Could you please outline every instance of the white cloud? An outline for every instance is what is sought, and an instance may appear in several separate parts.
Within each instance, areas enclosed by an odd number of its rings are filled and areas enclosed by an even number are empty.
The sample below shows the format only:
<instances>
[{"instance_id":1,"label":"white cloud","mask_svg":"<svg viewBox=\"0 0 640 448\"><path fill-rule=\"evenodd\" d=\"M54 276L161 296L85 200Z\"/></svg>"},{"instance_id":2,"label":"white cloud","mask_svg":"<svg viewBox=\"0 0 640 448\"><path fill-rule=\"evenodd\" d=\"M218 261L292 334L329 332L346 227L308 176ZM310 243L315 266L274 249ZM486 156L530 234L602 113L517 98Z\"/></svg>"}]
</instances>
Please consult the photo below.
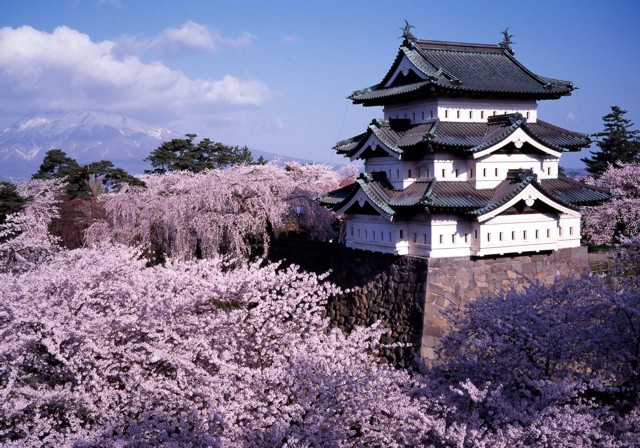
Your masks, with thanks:
<instances>
[{"instance_id":1,"label":"white cloud","mask_svg":"<svg viewBox=\"0 0 640 448\"><path fill-rule=\"evenodd\" d=\"M93 42L89 36L67 27L60 27L49 33L25 26L20 28L0 27L0 110L23 109L23 113L46 109L73 110L89 108L122 112L147 111L170 118L191 112L212 113L231 107L260 106L270 99L274 94L265 83L254 79L244 79L228 74L220 79L191 79L181 72L171 69L160 62L145 63L133 55L119 55L115 52L117 45L112 41ZM190 22L179 29L165 32L156 39L166 45L170 42L176 46L185 45L210 51L215 48L216 43L202 26Z\"/></svg>"},{"instance_id":2,"label":"white cloud","mask_svg":"<svg viewBox=\"0 0 640 448\"><path fill-rule=\"evenodd\" d=\"M143 36L124 36L118 40L114 52L119 55L140 55L146 53L153 53L165 57L173 57L188 53L214 53L224 46L238 48L251 45L255 40L255 36L247 32L243 32L238 38L225 38L218 31L192 21L188 21L179 28L168 28L162 31L157 37L147 38Z\"/></svg>"}]
</instances>

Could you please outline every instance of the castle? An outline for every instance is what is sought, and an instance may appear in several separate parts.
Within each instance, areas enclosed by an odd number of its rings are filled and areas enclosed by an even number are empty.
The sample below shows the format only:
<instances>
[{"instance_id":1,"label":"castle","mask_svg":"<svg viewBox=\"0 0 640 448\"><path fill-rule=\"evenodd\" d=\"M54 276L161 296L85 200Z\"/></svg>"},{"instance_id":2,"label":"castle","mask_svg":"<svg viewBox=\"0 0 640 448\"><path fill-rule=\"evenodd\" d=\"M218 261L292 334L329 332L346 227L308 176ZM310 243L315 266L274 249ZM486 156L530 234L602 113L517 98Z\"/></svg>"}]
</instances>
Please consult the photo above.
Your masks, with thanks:
<instances>
[{"instance_id":1,"label":"castle","mask_svg":"<svg viewBox=\"0 0 640 448\"><path fill-rule=\"evenodd\" d=\"M589 136L552 125L538 118L537 102L569 95L575 88L571 82L540 76L528 69L515 58L509 34L505 29L503 41L496 45L421 40L414 37L407 23L396 58L380 83L351 93L352 103L367 106L383 106L383 119L374 119L363 134L336 143L336 153L364 162L364 171L355 183L331 192L320 198L320 202L344 217L344 240L347 247L386 253L430 258L471 257L550 251L581 246L581 206L598 204L610 198L609 192L571 180L560 173L559 160L564 152L580 150L590 144Z\"/></svg>"}]
</instances>

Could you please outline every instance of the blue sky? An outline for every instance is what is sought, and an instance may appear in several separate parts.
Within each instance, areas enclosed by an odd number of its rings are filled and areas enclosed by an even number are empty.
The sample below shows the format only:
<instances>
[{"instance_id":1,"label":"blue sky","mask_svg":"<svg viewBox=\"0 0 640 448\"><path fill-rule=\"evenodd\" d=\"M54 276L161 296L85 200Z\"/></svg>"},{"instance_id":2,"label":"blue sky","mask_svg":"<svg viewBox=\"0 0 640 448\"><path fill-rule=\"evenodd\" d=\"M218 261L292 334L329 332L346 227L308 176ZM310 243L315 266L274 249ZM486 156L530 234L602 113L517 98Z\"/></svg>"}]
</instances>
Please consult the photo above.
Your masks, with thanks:
<instances>
[{"instance_id":1,"label":"blue sky","mask_svg":"<svg viewBox=\"0 0 640 448\"><path fill-rule=\"evenodd\" d=\"M602 130L602 118L614 104L628 110L628 117L640 124L640 26L640 2L634 1L452 1L407 0L400 2L367 0L281 1L48 0L4 1L0 18L0 130L24 115L36 111L93 109L118 112L149 123L231 144L334 164L346 162L331 151L335 142L363 132L371 119L382 116L382 109L352 105L346 98L352 91L380 82L395 57L404 18L412 24L417 38L498 44L505 26L514 35L516 58L540 75L573 81L579 88L572 96L540 103L540 119L576 131L590 133ZM584 153L562 156L565 167L579 167Z\"/></svg>"}]
</instances>

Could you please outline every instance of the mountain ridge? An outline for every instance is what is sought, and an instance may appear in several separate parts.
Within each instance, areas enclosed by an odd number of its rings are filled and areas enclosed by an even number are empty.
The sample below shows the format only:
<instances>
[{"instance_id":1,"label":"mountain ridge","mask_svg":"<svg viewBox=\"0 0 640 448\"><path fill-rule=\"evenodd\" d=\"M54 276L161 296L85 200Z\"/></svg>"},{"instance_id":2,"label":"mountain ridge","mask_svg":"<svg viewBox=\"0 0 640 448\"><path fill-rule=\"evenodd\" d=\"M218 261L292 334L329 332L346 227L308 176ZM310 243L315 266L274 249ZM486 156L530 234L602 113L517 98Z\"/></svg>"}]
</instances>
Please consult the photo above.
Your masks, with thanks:
<instances>
[{"instance_id":1,"label":"mountain ridge","mask_svg":"<svg viewBox=\"0 0 640 448\"><path fill-rule=\"evenodd\" d=\"M58 148L82 164L103 160L108 160L132 174L142 174L145 169L150 169L152 165L142 160L164 142L177 138L184 138L185 134L143 122L120 114L90 110L68 112L54 111L41 111L28 114L0 132L0 180L16 181L29 178L39 167L47 151ZM278 157L281 163L296 160L303 163L315 163L310 160L303 160L254 149L250 149L255 160L262 156L269 161Z\"/></svg>"},{"instance_id":2,"label":"mountain ridge","mask_svg":"<svg viewBox=\"0 0 640 448\"><path fill-rule=\"evenodd\" d=\"M81 163L103 160L109 160L127 170L142 172L148 166L143 160L149 153L163 142L175 138L183 138L182 134L161 127L153 126L120 114L96 111L85 110L71 112L49 111L41 111L28 114L0 132L0 178L26 178L37 170L44 157L45 153L51 149L60 149Z\"/></svg>"}]
</instances>

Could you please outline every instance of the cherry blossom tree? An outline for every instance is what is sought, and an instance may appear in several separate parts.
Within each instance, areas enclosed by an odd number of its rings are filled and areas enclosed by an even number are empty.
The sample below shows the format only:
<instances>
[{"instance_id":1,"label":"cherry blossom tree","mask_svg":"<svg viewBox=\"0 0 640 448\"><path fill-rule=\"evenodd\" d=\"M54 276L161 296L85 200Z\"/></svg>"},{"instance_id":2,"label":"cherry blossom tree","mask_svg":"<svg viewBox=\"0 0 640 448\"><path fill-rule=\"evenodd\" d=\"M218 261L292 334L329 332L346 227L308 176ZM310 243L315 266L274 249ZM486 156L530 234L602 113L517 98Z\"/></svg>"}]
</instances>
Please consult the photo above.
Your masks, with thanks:
<instances>
[{"instance_id":1,"label":"cherry blossom tree","mask_svg":"<svg viewBox=\"0 0 640 448\"><path fill-rule=\"evenodd\" d=\"M236 269L217 258L192 262L168 261L165 266L147 267L137 250L121 246L103 246L62 252L22 275L0 274L0 312L0 443L4 446L94 446L132 445L211 446L405 446L419 444L427 430L437 431L442 425L412 404L410 376L374 360L380 328L358 329L349 335L330 328L323 312L327 297L339 291L313 274L254 263Z\"/></svg>"},{"instance_id":2,"label":"cherry blossom tree","mask_svg":"<svg viewBox=\"0 0 640 448\"><path fill-rule=\"evenodd\" d=\"M49 233L49 227L54 219L59 216L59 197L64 187L64 181L55 180L33 180L16 186L19 196L30 199L26 206L19 212L7 215L4 223L0 224L0 272L22 271L30 268L47 259L60 248L58 239Z\"/></svg>"},{"instance_id":3,"label":"cherry blossom tree","mask_svg":"<svg viewBox=\"0 0 640 448\"><path fill-rule=\"evenodd\" d=\"M325 311L328 300L340 291L319 275L258 261L239 263L212 253L201 260L186 256L168 257L163 265L150 266L133 237L124 245L98 240L93 246L69 251L57 245L46 224L56 217L59 183L41 180L18 187L22 195L33 197L28 206L5 223L0 239L0 446L422 446L445 447L628 447L640 444L640 240L627 241L615 256L616 269L604 277L590 276L516 288L499 297L484 297L470 303L464 312L452 311L446 316L452 327L443 339L440 362L434 369L419 372L394 369L379 358L379 340L385 329L378 324L346 334L330 325ZM259 168L264 185L235 185L221 172L170 174L148 182L155 195L130 189L131 215L174 204L179 218L164 223L197 218L184 203L205 212L221 206L197 202L188 189L226 185L234 195L250 193L247 206L258 212L267 203L249 200L270 192L290 198L293 183L302 190L308 179L324 179L318 167L293 166L289 171L271 167ZM114 220L107 236L118 239L118 221ZM277 194L271 189L280 185L274 179L286 178Z\"/></svg>"},{"instance_id":4,"label":"cherry blossom tree","mask_svg":"<svg viewBox=\"0 0 640 448\"><path fill-rule=\"evenodd\" d=\"M237 165L224 169L206 170L197 174L186 172L170 172L163 175L151 175L145 178L147 189L132 187L116 193L102 196L101 200L108 217L94 225L85 233L88 243L109 240L131 245L140 245L154 257L159 258L166 255L185 259L211 257L217 254L230 255L240 259L247 259L256 243L261 244L263 252L267 250L271 234L280 229L290 228L297 221L315 238L329 238L334 235L332 214L315 202L316 196L340 185L345 176L353 176L353 169L342 172L333 171L328 165L302 165L293 162L282 169L273 164L259 165ZM304 211L296 216L295 210Z\"/></svg>"},{"instance_id":5,"label":"cherry blossom tree","mask_svg":"<svg viewBox=\"0 0 640 448\"><path fill-rule=\"evenodd\" d=\"M467 435L486 433L485 440L502 440L518 446L636 446L640 441L640 433L637 429L640 407L637 400L640 390L640 261L638 242L634 242L631 249L621 252L617 264L621 268L608 277L583 276L577 279L559 279L552 285L533 283L522 290L515 287L501 297L484 297L468 304L464 312L450 310L447 316L452 327L442 341L440 365L436 368L444 396L448 387L451 391L444 403L453 404L458 417L468 415L461 424Z\"/></svg>"},{"instance_id":6,"label":"cherry blossom tree","mask_svg":"<svg viewBox=\"0 0 640 448\"><path fill-rule=\"evenodd\" d=\"M623 164L619 167L610 166L598 179L586 178L587 183L600 187L612 189L615 195L612 200L600 206L594 207L586 207L583 211L583 236L588 243L598 245L620 243L622 238L640 235L640 163Z\"/></svg>"}]
</instances>

